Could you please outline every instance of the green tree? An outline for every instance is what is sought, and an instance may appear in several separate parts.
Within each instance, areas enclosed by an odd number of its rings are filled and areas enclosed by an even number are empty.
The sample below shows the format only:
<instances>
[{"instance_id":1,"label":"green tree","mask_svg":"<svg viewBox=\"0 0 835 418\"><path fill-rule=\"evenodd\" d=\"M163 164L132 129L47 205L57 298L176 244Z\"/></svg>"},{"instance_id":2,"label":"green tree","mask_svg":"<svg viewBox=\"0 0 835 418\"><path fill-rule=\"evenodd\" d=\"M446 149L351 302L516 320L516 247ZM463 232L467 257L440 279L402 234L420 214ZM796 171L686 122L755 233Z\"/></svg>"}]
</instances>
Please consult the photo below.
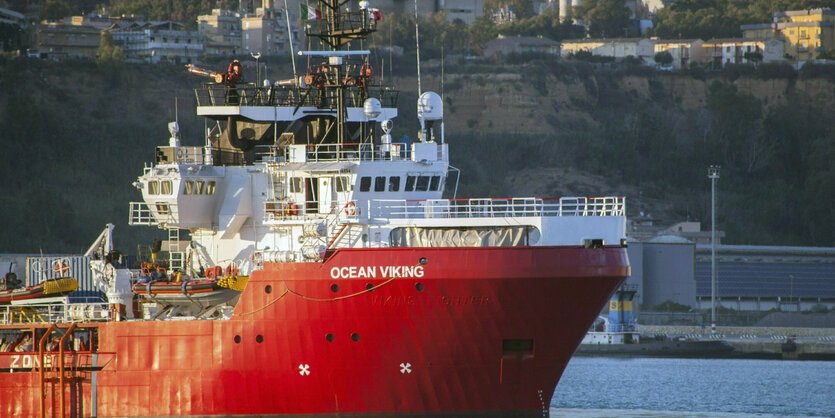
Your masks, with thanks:
<instances>
[{"instance_id":1,"label":"green tree","mask_svg":"<svg viewBox=\"0 0 835 418\"><path fill-rule=\"evenodd\" d=\"M121 48L115 44L112 34L106 30L101 30L101 36L100 45L97 53L97 57L96 61L99 66L104 66L121 65L124 61L124 54Z\"/></svg>"},{"instance_id":2,"label":"green tree","mask_svg":"<svg viewBox=\"0 0 835 418\"><path fill-rule=\"evenodd\" d=\"M618 37L636 35L636 31L631 24L631 12L626 6L623 0L584 0L582 4L575 9L577 17L585 21L589 29L589 33L592 37L605 38Z\"/></svg>"},{"instance_id":3,"label":"green tree","mask_svg":"<svg viewBox=\"0 0 835 418\"><path fill-rule=\"evenodd\" d=\"M758 51L748 51L750 52L745 52L743 56L745 60L752 63L756 65L762 62L763 60L763 54Z\"/></svg>"},{"instance_id":4,"label":"green tree","mask_svg":"<svg viewBox=\"0 0 835 418\"><path fill-rule=\"evenodd\" d=\"M656 53L654 57L654 61L658 64L665 66L669 66L673 61L673 57L669 51L661 51Z\"/></svg>"},{"instance_id":5,"label":"green tree","mask_svg":"<svg viewBox=\"0 0 835 418\"><path fill-rule=\"evenodd\" d=\"M48 20L55 21L72 15L72 11L68 3L64 0L46 0L40 12L40 18Z\"/></svg>"}]
</instances>

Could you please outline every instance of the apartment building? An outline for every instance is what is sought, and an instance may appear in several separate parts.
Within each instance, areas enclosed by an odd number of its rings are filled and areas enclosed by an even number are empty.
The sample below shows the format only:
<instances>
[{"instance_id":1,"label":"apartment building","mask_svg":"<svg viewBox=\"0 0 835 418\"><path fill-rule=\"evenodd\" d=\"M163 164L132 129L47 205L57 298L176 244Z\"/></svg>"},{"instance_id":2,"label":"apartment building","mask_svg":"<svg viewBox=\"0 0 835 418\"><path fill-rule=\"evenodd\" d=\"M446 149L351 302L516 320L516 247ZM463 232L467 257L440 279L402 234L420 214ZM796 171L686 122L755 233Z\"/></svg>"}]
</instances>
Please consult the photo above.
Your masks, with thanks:
<instances>
[{"instance_id":1,"label":"apartment building","mask_svg":"<svg viewBox=\"0 0 835 418\"><path fill-rule=\"evenodd\" d=\"M809 61L817 59L823 52L835 53L835 11L825 8L807 10L787 11L772 14L772 23L742 25L743 38L747 40L767 40L773 38L778 38L784 40L785 54L798 61Z\"/></svg>"}]
</instances>

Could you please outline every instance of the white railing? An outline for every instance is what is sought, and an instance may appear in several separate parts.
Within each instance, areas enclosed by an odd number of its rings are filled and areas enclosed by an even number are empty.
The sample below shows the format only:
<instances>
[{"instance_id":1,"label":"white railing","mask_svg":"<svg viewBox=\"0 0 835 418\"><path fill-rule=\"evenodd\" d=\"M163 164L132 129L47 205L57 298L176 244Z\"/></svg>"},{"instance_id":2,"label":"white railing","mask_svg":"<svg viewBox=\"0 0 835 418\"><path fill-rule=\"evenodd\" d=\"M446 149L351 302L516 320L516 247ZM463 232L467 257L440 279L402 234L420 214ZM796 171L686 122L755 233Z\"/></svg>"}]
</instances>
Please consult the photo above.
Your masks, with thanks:
<instances>
[{"instance_id":1,"label":"white railing","mask_svg":"<svg viewBox=\"0 0 835 418\"><path fill-rule=\"evenodd\" d=\"M156 225L157 223L156 218L154 217L149 205L145 202L130 202L130 206L129 225Z\"/></svg>"},{"instance_id":2,"label":"white railing","mask_svg":"<svg viewBox=\"0 0 835 418\"><path fill-rule=\"evenodd\" d=\"M111 312L107 303L43 303L37 304L33 303L0 306L0 324L55 323L88 322L104 322L111 320Z\"/></svg>"},{"instance_id":3,"label":"white railing","mask_svg":"<svg viewBox=\"0 0 835 418\"><path fill-rule=\"evenodd\" d=\"M362 143L347 143L343 144L316 144L300 145L285 147L285 161L294 162L321 162L344 161L395 161L409 159L411 152L404 148L404 144L399 143L386 145Z\"/></svg>"},{"instance_id":4,"label":"white railing","mask_svg":"<svg viewBox=\"0 0 835 418\"><path fill-rule=\"evenodd\" d=\"M205 152L203 147L186 146L176 147L176 163L186 165L194 165L211 164L211 161L207 162L205 156L207 155L211 156L210 152Z\"/></svg>"},{"instance_id":5,"label":"white railing","mask_svg":"<svg viewBox=\"0 0 835 418\"><path fill-rule=\"evenodd\" d=\"M172 203L164 202L146 203L148 202L130 202L129 225L138 225L155 226L161 224L171 225L177 223L177 217L175 216L177 209L177 205Z\"/></svg>"},{"instance_id":6,"label":"white railing","mask_svg":"<svg viewBox=\"0 0 835 418\"><path fill-rule=\"evenodd\" d=\"M445 199L423 200L374 200L369 202L369 218L418 219L500 217L580 216L625 216L625 201L623 197L565 197L551 199L535 198L481 199L461 199L449 200Z\"/></svg>"}]
</instances>

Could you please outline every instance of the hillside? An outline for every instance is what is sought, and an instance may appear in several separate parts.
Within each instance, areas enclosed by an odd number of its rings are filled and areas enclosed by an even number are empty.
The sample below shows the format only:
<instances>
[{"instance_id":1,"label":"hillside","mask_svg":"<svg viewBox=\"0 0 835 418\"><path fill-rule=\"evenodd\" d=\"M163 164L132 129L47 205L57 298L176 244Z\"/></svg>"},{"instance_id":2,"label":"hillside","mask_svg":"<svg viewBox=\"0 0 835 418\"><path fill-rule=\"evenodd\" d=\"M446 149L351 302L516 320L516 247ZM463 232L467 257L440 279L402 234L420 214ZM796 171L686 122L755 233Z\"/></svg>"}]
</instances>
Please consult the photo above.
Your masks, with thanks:
<instances>
[{"instance_id":1,"label":"hillside","mask_svg":"<svg viewBox=\"0 0 835 418\"><path fill-rule=\"evenodd\" d=\"M447 65L444 85L447 141L451 144L453 165L463 170L458 196L564 196L618 194L626 196L629 216L648 212L663 223L709 219L709 185L705 170L710 163L724 166L719 186L719 227L727 231L726 243L805 245L833 245L835 177L831 162L835 154L833 133L824 111L835 105L835 91L829 78L794 76L767 79L760 74L713 75L595 70L586 64L556 61L514 66ZM154 146L167 142L166 123L174 118L174 102L177 97L184 145L202 145L203 122L194 115L194 88L203 81L174 66L140 66L101 70L91 63L53 63L15 58L0 63L0 141L5 159L0 166L0 208L0 252L82 252L107 222L117 223L117 242L127 253L159 233L148 227L127 228L128 202L141 197L131 184L153 157ZM401 116L396 122L395 141L402 135L414 136L415 77L395 77L396 86L401 90ZM438 65L428 61L422 82L423 89L441 91Z\"/></svg>"}]
</instances>

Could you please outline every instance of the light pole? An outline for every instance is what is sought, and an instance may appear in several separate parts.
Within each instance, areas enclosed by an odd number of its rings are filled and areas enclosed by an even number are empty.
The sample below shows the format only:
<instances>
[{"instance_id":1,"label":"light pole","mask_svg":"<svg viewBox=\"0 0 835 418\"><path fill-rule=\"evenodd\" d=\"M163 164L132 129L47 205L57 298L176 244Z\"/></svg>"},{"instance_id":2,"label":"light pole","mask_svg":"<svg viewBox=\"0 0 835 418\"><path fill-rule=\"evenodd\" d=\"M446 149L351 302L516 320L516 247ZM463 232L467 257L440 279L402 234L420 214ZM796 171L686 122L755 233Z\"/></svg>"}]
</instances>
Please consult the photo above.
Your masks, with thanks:
<instances>
[{"instance_id":1,"label":"light pole","mask_svg":"<svg viewBox=\"0 0 835 418\"><path fill-rule=\"evenodd\" d=\"M260 67L259 60L261 56L261 52L251 52L250 54L256 61L256 81L255 85L257 89L261 82L260 77Z\"/></svg>"},{"instance_id":2,"label":"light pole","mask_svg":"<svg viewBox=\"0 0 835 418\"><path fill-rule=\"evenodd\" d=\"M715 207L715 187L716 181L720 176L720 166L716 165L711 165L708 169L708 178L711 179L711 213L712 217L711 228L711 333L716 334L716 316L715 312L717 287L716 270L716 234L715 228L716 222Z\"/></svg>"}]
</instances>

